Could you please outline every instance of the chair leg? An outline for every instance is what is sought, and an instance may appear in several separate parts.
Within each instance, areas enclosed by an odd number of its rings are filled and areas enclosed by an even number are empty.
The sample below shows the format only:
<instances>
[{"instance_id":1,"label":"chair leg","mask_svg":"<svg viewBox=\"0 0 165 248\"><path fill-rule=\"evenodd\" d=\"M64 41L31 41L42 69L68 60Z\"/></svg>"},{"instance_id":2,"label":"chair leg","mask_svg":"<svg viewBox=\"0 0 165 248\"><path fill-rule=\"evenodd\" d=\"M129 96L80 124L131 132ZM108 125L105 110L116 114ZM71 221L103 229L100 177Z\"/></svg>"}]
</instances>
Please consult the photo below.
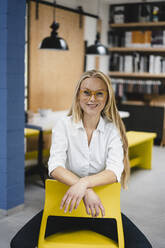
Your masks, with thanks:
<instances>
[{"instance_id":1,"label":"chair leg","mask_svg":"<svg viewBox=\"0 0 165 248\"><path fill-rule=\"evenodd\" d=\"M39 133L38 146L38 167L39 173L41 180L43 182L44 188L45 186L45 179L46 181L45 172L45 168L43 162L43 132L41 129Z\"/></svg>"}]
</instances>

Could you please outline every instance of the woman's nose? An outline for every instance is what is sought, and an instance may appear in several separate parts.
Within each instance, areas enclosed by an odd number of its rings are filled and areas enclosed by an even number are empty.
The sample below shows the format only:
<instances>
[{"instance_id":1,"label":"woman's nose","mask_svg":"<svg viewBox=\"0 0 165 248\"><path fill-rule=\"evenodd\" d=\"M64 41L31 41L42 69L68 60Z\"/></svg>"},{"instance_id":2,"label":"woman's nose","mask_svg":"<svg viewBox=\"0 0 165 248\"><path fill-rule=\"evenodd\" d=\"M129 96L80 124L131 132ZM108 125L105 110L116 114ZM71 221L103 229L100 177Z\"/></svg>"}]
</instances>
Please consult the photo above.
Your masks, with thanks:
<instances>
[{"instance_id":1,"label":"woman's nose","mask_svg":"<svg viewBox=\"0 0 165 248\"><path fill-rule=\"evenodd\" d=\"M91 101L95 101L95 97L94 94L92 94L89 99Z\"/></svg>"}]
</instances>

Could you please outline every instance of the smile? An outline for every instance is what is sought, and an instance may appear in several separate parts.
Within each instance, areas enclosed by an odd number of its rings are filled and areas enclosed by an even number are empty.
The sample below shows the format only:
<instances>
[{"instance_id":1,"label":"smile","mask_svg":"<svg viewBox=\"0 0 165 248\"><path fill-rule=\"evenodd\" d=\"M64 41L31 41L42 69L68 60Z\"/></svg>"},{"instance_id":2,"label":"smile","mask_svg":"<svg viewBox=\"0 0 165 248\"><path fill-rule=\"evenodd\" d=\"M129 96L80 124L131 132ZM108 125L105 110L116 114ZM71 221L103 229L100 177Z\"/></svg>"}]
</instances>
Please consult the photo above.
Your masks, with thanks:
<instances>
[{"instance_id":1,"label":"smile","mask_svg":"<svg viewBox=\"0 0 165 248\"><path fill-rule=\"evenodd\" d=\"M88 107L93 108L95 108L99 105L97 104L87 104Z\"/></svg>"}]
</instances>

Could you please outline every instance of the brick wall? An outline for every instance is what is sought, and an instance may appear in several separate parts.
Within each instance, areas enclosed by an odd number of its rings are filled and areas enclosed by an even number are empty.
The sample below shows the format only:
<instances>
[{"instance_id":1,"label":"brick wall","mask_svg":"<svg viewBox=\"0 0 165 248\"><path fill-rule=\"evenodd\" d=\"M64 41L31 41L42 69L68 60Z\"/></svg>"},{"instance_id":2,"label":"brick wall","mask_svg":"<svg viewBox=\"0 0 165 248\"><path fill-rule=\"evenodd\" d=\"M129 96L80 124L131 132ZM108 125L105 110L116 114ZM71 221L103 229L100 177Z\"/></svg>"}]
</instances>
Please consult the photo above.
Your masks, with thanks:
<instances>
[{"instance_id":1,"label":"brick wall","mask_svg":"<svg viewBox=\"0 0 165 248\"><path fill-rule=\"evenodd\" d=\"M22 0L0 0L0 193L0 209L4 210L8 210L17 206L24 202L24 57L25 35L25 9L26 1Z\"/></svg>"}]
</instances>

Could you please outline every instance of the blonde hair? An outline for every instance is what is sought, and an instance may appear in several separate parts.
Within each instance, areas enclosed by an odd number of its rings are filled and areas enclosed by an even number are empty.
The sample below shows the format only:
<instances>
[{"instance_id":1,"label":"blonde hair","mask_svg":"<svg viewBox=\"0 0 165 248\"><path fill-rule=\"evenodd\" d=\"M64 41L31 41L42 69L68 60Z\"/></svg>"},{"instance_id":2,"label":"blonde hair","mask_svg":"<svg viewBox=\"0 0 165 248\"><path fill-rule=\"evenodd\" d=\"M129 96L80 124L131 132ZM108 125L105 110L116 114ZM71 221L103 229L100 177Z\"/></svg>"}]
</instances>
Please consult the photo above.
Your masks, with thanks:
<instances>
[{"instance_id":1,"label":"blonde hair","mask_svg":"<svg viewBox=\"0 0 165 248\"><path fill-rule=\"evenodd\" d=\"M110 78L103 73L103 72L96 70L91 70L82 74L82 75L76 86L74 94L73 99L72 105L68 114L68 116L72 116L74 122L76 122L80 121L83 117L83 112L80 106L78 98L79 96L79 92L81 84L86 78L98 78L100 79L106 84L108 92L108 96L104 109L103 109L101 114L102 116L107 118L110 122L113 122L119 131L123 143L124 159L124 168L121 179L121 183L123 187L123 188L127 188L127 182L130 174L130 170L128 154L128 142L127 140L125 127L122 120L121 120L116 104L115 97Z\"/></svg>"}]
</instances>

